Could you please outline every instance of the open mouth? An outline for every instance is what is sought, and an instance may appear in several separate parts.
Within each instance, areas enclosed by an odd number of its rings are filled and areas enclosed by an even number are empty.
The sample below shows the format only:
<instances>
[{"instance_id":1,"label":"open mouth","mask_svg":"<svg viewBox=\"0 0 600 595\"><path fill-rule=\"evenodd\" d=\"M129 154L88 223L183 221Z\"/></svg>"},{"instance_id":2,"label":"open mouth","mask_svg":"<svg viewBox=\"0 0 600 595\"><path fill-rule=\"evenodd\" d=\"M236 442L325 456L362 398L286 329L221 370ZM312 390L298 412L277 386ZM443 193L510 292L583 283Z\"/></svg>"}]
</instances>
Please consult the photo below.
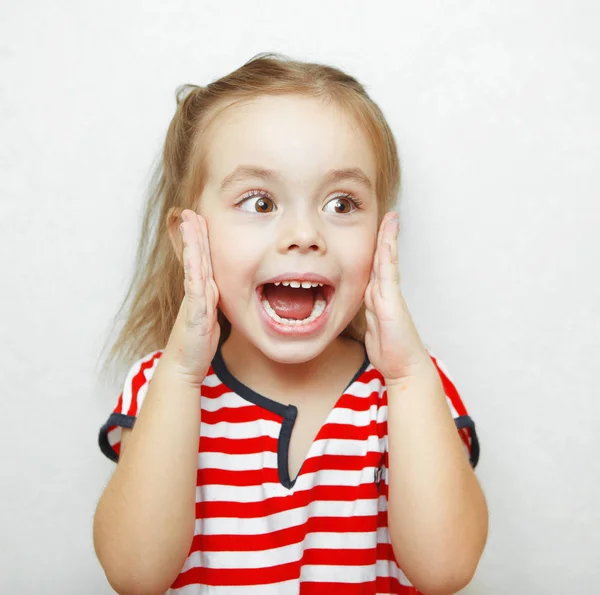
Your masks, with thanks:
<instances>
[{"instance_id":1,"label":"open mouth","mask_svg":"<svg viewBox=\"0 0 600 595\"><path fill-rule=\"evenodd\" d=\"M331 300L335 290L333 286L317 282L291 280L260 285L257 289L259 300L268 316L274 321L282 325L293 327L301 327L309 325L314 322L322 316Z\"/></svg>"}]
</instances>

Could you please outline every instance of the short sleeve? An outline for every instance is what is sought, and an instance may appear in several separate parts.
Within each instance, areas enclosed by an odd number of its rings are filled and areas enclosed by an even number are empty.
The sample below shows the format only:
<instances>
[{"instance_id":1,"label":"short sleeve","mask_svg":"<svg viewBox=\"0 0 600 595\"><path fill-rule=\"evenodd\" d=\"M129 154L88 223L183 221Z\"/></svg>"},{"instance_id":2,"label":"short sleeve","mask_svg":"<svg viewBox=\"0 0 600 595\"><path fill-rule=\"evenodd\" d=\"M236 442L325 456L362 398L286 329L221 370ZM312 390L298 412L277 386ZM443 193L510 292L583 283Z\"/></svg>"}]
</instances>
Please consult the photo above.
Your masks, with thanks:
<instances>
[{"instance_id":1,"label":"short sleeve","mask_svg":"<svg viewBox=\"0 0 600 595\"><path fill-rule=\"evenodd\" d=\"M100 429L98 440L101 451L114 462L118 462L120 452L121 428L132 428L143 403L152 377L162 354L162 349L151 353L137 361L130 369L126 377L123 388L116 405L105 424Z\"/></svg>"},{"instance_id":2,"label":"short sleeve","mask_svg":"<svg viewBox=\"0 0 600 595\"><path fill-rule=\"evenodd\" d=\"M479 460L480 452L480 447L474 421L468 413L458 392L443 362L426 346L429 355L439 374L449 407L472 467L475 468Z\"/></svg>"}]
</instances>

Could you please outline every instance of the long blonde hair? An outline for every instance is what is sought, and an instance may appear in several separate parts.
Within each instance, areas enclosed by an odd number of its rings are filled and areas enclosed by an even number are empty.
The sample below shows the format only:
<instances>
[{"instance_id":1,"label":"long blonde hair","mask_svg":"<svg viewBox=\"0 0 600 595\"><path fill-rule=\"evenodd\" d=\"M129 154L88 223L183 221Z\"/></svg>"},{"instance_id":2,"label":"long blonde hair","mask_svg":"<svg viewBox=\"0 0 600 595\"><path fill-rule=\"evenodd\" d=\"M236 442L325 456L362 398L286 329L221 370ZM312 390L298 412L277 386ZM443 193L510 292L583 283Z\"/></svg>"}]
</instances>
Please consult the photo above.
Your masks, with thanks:
<instances>
[{"instance_id":1,"label":"long blonde hair","mask_svg":"<svg viewBox=\"0 0 600 595\"><path fill-rule=\"evenodd\" d=\"M127 366L144 355L166 345L184 295L183 271L171 244L167 228L167 218L171 208L195 208L204 184L205 171L203 157L206 151L203 142L206 130L222 110L235 103L251 100L262 95L281 95L298 94L332 100L354 118L371 142L377 163L376 193L378 204L378 223L395 204L400 186L400 166L394 137L380 109L357 80L337 68L320 64L296 61L280 54L264 53L256 56L235 71L203 87L194 85L181 85L176 92L177 108L169 126L161 159L154 171L144 212L133 277L126 295L112 323L112 330L125 313L124 324L112 346L103 366L103 373L116 361ZM365 327L364 305L342 334L363 341ZM228 335L231 325L219 310L219 322L221 326L221 343Z\"/></svg>"}]
</instances>

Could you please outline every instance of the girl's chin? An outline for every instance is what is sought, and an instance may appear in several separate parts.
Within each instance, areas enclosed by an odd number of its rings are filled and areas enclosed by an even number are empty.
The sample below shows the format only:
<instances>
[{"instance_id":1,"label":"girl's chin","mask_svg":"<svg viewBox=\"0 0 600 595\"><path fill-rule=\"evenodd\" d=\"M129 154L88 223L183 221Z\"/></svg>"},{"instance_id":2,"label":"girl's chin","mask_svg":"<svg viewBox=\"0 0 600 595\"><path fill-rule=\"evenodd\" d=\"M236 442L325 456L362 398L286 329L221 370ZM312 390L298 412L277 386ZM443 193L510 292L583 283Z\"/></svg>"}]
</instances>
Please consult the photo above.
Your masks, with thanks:
<instances>
[{"instance_id":1,"label":"girl's chin","mask_svg":"<svg viewBox=\"0 0 600 595\"><path fill-rule=\"evenodd\" d=\"M274 362L291 365L298 364L302 364L313 360L321 354L328 346L331 341L321 340L311 340L313 341L291 344L292 343L283 344L283 342L276 342L267 341L268 344L258 346L265 356Z\"/></svg>"}]
</instances>

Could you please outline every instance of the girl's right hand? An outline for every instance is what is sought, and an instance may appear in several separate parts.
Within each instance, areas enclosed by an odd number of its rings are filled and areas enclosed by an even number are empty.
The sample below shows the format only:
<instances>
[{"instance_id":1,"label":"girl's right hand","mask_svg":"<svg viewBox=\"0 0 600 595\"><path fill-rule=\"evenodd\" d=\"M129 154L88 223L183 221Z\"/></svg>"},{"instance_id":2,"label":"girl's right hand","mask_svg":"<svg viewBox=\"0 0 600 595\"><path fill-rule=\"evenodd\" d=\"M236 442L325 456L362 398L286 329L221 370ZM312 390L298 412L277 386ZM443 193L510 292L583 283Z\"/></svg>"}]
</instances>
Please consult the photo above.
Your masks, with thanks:
<instances>
[{"instance_id":1,"label":"girl's right hand","mask_svg":"<svg viewBox=\"0 0 600 595\"><path fill-rule=\"evenodd\" d=\"M219 293L213 275L206 221L194 211L187 209L182 212L183 222L180 227L183 243L183 251L182 262L184 270L184 282L185 294L166 348L169 360L175 363L184 377L195 385L201 386L218 346L220 331L217 316L217 308Z\"/></svg>"}]
</instances>

